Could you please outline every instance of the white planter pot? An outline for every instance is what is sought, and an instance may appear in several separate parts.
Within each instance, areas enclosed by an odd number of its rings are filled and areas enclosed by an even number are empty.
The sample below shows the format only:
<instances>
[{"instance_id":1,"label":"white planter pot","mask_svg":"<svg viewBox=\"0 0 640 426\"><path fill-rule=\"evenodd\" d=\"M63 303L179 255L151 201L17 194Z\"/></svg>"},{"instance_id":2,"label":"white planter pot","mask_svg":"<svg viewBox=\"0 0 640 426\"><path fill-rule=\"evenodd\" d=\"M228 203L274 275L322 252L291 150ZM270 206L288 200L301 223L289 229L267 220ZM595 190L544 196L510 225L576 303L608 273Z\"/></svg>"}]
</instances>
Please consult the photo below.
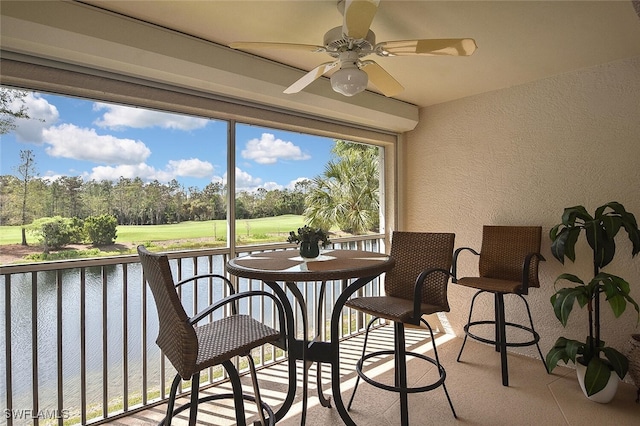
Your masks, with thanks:
<instances>
[{"instance_id":1,"label":"white planter pot","mask_svg":"<svg viewBox=\"0 0 640 426\"><path fill-rule=\"evenodd\" d=\"M584 378L587 367L578 362L576 364L576 372L579 383L582 390L589 400L600 403L609 403L614 397L617 391L620 380L617 374L612 371L608 382L604 389L591 396L587 396L587 394L584 383Z\"/></svg>"}]
</instances>

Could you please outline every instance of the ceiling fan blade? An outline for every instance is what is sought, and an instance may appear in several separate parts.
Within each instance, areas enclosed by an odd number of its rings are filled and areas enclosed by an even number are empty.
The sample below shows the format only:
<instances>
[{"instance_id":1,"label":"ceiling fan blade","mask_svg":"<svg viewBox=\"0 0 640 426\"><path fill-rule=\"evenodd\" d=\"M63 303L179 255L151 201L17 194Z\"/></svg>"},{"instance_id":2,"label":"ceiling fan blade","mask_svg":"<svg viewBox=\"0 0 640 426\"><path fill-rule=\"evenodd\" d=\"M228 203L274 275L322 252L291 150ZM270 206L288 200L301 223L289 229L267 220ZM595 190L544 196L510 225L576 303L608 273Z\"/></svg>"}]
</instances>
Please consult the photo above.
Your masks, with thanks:
<instances>
[{"instance_id":1,"label":"ceiling fan blade","mask_svg":"<svg viewBox=\"0 0 640 426\"><path fill-rule=\"evenodd\" d=\"M364 39L367 35L374 17L377 11L378 5L380 0L346 0L344 7L343 32L346 36L356 39Z\"/></svg>"},{"instance_id":2,"label":"ceiling fan blade","mask_svg":"<svg viewBox=\"0 0 640 426\"><path fill-rule=\"evenodd\" d=\"M301 44L287 43L265 42L231 42L228 46L235 49L249 50L254 49L285 49L302 51L315 52L326 52L326 48L322 46Z\"/></svg>"},{"instance_id":3,"label":"ceiling fan blade","mask_svg":"<svg viewBox=\"0 0 640 426\"><path fill-rule=\"evenodd\" d=\"M422 55L441 56L469 56L476 50L477 46L475 40L470 38L464 38L460 39L433 39L411 40L381 42L376 47L376 53L382 56Z\"/></svg>"},{"instance_id":4,"label":"ceiling fan blade","mask_svg":"<svg viewBox=\"0 0 640 426\"><path fill-rule=\"evenodd\" d=\"M339 61L330 62L324 63L318 66L310 71L282 92L288 94L298 93L307 86L330 70L339 64Z\"/></svg>"},{"instance_id":5,"label":"ceiling fan blade","mask_svg":"<svg viewBox=\"0 0 640 426\"><path fill-rule=\"evenodd\" d=\"M362 64L362 68L367 74L371 83L383 93L386 97L392 97L397 95L404 91L404 87L400 83L378 64L373 61L364 61Z\"/></svg>"}]
</instances>

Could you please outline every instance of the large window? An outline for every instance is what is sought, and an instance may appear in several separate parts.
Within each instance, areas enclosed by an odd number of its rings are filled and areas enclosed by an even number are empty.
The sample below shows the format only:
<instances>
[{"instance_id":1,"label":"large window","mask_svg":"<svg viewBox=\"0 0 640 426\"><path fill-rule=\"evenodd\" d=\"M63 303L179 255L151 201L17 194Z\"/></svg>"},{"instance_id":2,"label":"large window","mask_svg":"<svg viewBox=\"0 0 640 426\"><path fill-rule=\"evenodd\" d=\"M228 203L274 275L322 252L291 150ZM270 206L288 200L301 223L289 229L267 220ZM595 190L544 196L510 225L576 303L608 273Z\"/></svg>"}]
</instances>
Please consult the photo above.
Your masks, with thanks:
<instances>
[{"instance_id":1,"label":"large window","mask_svg":"<svg viewBox=\"0 0 640 426\"><path fill-rule=\"evenodd\" d=\"M43 93L2 88L4 105L14 112L24 112L29 118L4 114L9 126L3 127L0 172L0 224L3 228L0 245L20 245L22 228L26 228L26 242L36 250L40 248L53 252L58 248L85 250L97 245L103 253L127 253L139 243L169 250L175 249L230 246L229 237L234 237L234 244L246 245L285 241L288 232L308 222L326 228L338 235L360 234L381 231L380 216L383 148L348 141L339 138L242 123L227 119L217 119ZM118 227L114 244L94 244L86 230L86 223L104 216L114 217ZM52 247L43 230L43 223L52 222L69 231L59 247ZM228 223L229 212L235 215L235 221ZM45 259L56 258L51 252ZM228 174L230 166L236 173Z\"/></svg>"}]
</instances>

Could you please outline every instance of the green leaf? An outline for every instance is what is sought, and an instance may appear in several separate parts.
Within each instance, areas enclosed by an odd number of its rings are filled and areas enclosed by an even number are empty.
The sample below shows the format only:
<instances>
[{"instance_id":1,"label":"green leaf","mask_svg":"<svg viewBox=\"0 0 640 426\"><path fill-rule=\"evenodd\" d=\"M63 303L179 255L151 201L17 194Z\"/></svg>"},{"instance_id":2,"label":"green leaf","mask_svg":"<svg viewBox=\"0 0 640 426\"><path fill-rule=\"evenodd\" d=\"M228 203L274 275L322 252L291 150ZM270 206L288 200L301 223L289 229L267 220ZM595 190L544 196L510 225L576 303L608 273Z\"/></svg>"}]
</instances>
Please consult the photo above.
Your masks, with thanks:
<instances>
[{"instance_id":1,"label":"green leaf","mask_svg":"<svg viewBox=\"0 0 640 426\"><path fill-rule=\"evenodd\" d=\"M618 294L606 299L607 300L616 318L620 317L623 312L625 311L626 307L626 301L624 297Z\"/></svg>"},{"instance_id":2,"label":"green leaf","mask_svg":"<svg viewBox=\"0 0 640 426\"><path fill-rule=\"evenodd\" d=\"M593 259L595 264L600 265L602 261L603 253L603 243L606 236L605 235L604 230L600 227L596 221L591 221L584 224L584 226L586 239L593 252Z\"/></svg>"},{"instance_id":3,"label":"green leaf","mask_svg":"<svg viewBox=\"0 0 640 426\"><path fill-rule=\"evenodd\" d=\"M613 369L622 380L628 372L629 364L627 357L615 349L610 347L603 348L603 352L610 364Z\"/></svg>"},{"instance_id":4,"label":"green leaf","mask_svg":"<svg viewBox=\"0 0 640 426\"><path fill-rule=\"evenodd\" d=\"M580 205L568 208L565 208L562 218L562 222L565 226L570 227L575 226L576 219L579 219L585 222L593 220L593 219L584 207Z\"/></svg>"},{"instance_id":5,"label":"green leaf","mask_svg":"<svg viewBox=\"0 0 640 426\"><path fill-rule=\"evenodd\" d=\"M605 273L599 273L594 279L594 281L600 281L608 302L615 316L618 317L625 312L627 302L631 303L640 315L640 308L630 295L630 286L628 282L620 277Z\"/></svg>"},{"instance_id":6,"label":"green leaf","mask_svg":"<svg viewBox=\"0 0 640 426\"><path fill-rule=\"evenodd\" d=\"M557 366L558 362L562 361L566 364L569 360L565 350L561 348L552 348L548 353L546 357L546 363L548 368L550 372Z\"/></svg>"},{"instance_id":7,"label":"green leaf","mask_svg":"<svg viewBox=\"0 0 640 426\"><path fill-rule=\"evenodd\" d=\"M552 348L549 351L546 357L546 363L549 371L553 371L557 364L561 361L567 364L570 359L570 357L566 350L567 343L571 341L563 337L559 337Z\"/></svg>"},{"instance_id":8,"label":"green leaf","mask_svg":"<svg viewBox=\"0 0 640 426\"><path fill-rule=\"evenodd\" d=\"M558 233L555 232L560 225L558 225L554 228L555 230L552 239L551 251L553 256L562 263L564 264L566 242L569 236L568 228L564 228Z\"/></svg>"},{"instance_id":9,"label":"green leaf","mask_svg":"<svg viewBox=\"0 0 640 426\"><path fill-rule=\"evenodd\" d=\"M584 347L584 343L574 340L570 340L563 337L559 337L552 348L548 351L546 358L546 364L551 372L561 360L563 362L567 365L570 360L575 363L577 355L581 352L581 348Z\"/></svg>"},{"instance_id":10,"label":"green leaf","mask_svg":"<svg viewBox=\"0 0 640 426\"><path fill-rule=\"evenodd\" d=\"M637 313L638 313L636 327L640 322L640 307L636 301L632 298L629 296L625 296L625 299L626 297L628 303L631 303L634 307Z\"/></svg>"},{"instance_id":11,"label":"green leaf","mask_svg":"<svg viewBox=\"0 0 640 426\"><path fill-rule=\"evenodd\" d=\"M617 281L613 278L619 278L611 275L600 273L592 280L597 286L599 281L600 285L615 316L618 317L626 310L626 302L624 290L619 287L618 283L622 284L624 288L625 281L619 279Z\"/></svg>"},{"instance_id":12,"label":"green leaf","mask_svg":"<svg viewBox=\"0 0 640 426\"><path fill-rule=\"evenodd\" d=\"M601 268L609 264L613 259L615 255L616 247L615 241L613 237L607 238L603 236L599 243L599 260L598 264L599 268ZM604 235L605 231L601 231L601 234Z\"/></svg>"},{"instance_id":13,"label":"green leaf","mask_svg":"<svg viewBox=\"0 0 640 426\"><path fill-rule=\"evenodd\" d=\"M623 216L626 212L626 211L623 205L618 202L614 201L612 201L600 207L603 210L608 207L609 208L619 215Z\"/></svg>"},{"instance_id":14,"label":"green leaf","mask_svg":"<svg viewBox=\"0 0 640 426\"><path fill-rule=\"evenodd\" d=\"M554 295L555 297L552 301L555 315L562 324L565 328L567 323L575 301L575 291L572 289L561 289Z\"/></svg>"},{"instance_id":15,"label":"green leaf","mask_svg":"<svg viewBox=\"0 0 640 426\"><path fill-rule=\"evenodd\" d=\"M580 278L575 275L567 273L563 273L557 277L555 282L554 285L559 281L561 280L565 280L576 283L585 285L584 284L584 283Z\"/></svg>"},{"instance_id":16,"label":"green leaf","mask_svg":"<svg viewBox=\"0 0 640 426\"><path fill-rule=\"evenodd\" d=\"M554 308L554 312L556 316L565 327L566 325L576 299L582 308L590 300L586 293L588 288L581 286L572 288L564 288L557 291L552 299L552 303Z\"/></svg>"},{"instance_id":17,"label":"green leaf","mask_svg":"<svg viewBox=\"0 0 640 426\"><path fill-rule=\"evenodd\" d=\"M584 223L593 220L583 206L576 206L574 207L566 208L563 213L562 219L562 223L555 226L551 229L550 234L552 242L551 251L555 258L564 264L564 257L568 257L571 261L575 261L575 252L574 247ZM581 222L576 223L577 219Z\"/></svg>"},{"instance_id":18,"label":"green leaf","mask_svg":"<svg viewBox=\"0 0 640 426\"><path fill-rule=\"evenodd\" d=\"M622 216L622 225L626 231L630 240L632 243L632 257L633 257L640 252L640 231L637 224L635 217L632 213L625 212Z\"/></svg>"},{"instance_id":19,"label":"green leaf","mask_svg":"<svg viewBox=\"0 0 640 426\"><path fill-rule=\"evenodd\" d=\"M575 245L581 232L581 228L577 227L569 230L567 238L565 242L565 254L573 263L575 260Z\"/></svg>"},{"instance_id":20,"label":"green leaf","mask_svg":"<svg viewBox=\"0 0 640 426\"><path fill-rule=\"evenodd\" d=\"M630 294L630 285L627 281L622 278L621 277L609 274L605 274L610 278L611 281L620 292L626 295Z\"/></svg>"},{"instance_id":21,"label":"green leaf","mask_svg":"<svg viewBox=\"0 0 640 426\"><path fill-rule=\"evenodd\" d=\"M575 363L578 355L584 352L585 343L575 340L567 340L565 347L566 352L568 357Z\"/></svg>"},{"instance_id":22,"label":"green leaf","mask_svg":"<svg viewBox=\"0 0 640 426\"><path fill-rule=\"evenodd\" d=\"M603 389L607 384L611 374L609 367L604 361L597 357L593 357L590 361L587 367L584 379L585 390L588 396L591 396Z\"/></svg>"},{"instance_id":23,"label":"green leaf","mask_svg":"<svg viewBox=\"0 0 640 426\"><path fill-rule=\"evenodd\" d=\"M569 340L563 337L559 337L556 341L553 347L554 348L565 348L567 343Z\"/></svg>"},{"instance_id":24,"label":"green leaf","mask_svg":"<svg viewBox=\"0 0 640 426\"><path fill-rule=\"evenodd\" d=\"M604 215L600 219L600 225L604 230L606 234L607 238L614 238L621 226L621 221L619 216Z\"/></svg>"}]
</instances>

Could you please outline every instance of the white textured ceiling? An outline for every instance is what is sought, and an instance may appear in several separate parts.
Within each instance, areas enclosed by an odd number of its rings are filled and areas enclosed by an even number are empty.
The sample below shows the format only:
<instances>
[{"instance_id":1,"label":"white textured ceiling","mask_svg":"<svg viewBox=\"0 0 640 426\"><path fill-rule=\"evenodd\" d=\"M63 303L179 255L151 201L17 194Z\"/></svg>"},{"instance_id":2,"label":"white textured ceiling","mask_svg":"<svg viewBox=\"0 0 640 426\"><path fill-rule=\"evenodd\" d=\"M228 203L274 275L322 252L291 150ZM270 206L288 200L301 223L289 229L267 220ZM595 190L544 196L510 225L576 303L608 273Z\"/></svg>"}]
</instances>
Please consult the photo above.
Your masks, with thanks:
<instances>
[{"instance_id":1,"label":"white textured ceiling","mask_svg":"<svg viewBox=\"0 0 640 426\"><path fill-rule=\"evenodd\" d=\"M426 38L448 38L471 37L477 41L478 49L471 57L372 57L399 81L407 89L395 98L422 107L516 85L581 68L640 55L640 19L632 1L420 1L382 0L371 27L378 41ZM234 41L267 41L321 45L325 31L341 24L341 16L337 9L335 0L259 1L131 1L91 0L85 2L108 10L224 45ZM327 54L279 50L262 50L249 52L305 71L331 59Z\"/></svg>"}]
</instances>

